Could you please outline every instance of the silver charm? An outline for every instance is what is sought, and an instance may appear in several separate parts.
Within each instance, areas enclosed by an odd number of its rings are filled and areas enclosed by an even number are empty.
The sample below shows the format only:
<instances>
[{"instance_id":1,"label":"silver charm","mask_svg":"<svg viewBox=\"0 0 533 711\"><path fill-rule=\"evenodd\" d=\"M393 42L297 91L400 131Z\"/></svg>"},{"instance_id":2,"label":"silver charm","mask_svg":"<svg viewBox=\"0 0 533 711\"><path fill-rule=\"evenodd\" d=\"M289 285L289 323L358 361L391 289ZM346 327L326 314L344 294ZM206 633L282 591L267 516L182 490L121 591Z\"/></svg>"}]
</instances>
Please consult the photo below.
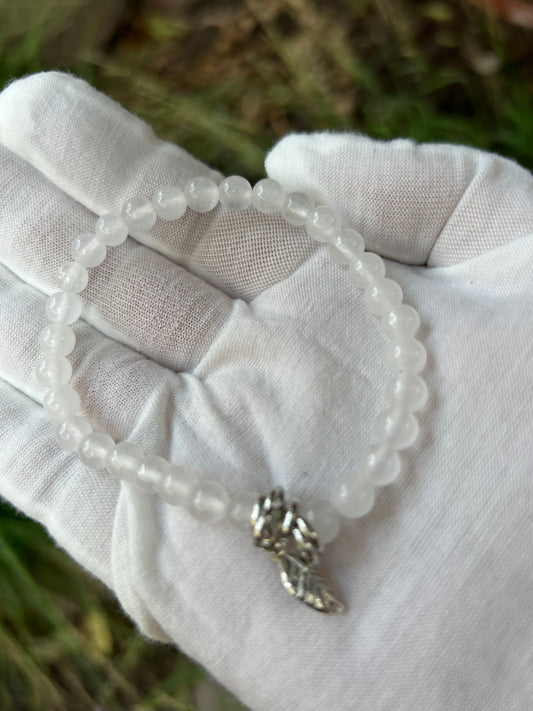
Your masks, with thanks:
<instances>
[{"instance_id":1,"label":"silver charm","mask_svg":"<svg viewBox=\"0 0 533 711\"><path fill-rule=\"evenodd\" d=\"M296 502L289 504L285 502L283 488L276 488L267 496L260 497L252 509L251 521L254 543L265 550L278 564L282 584L289 593L316 610L329 613L344 611L344 606L332 593L316 569L321 550L317 534L303 517L298 514Z\"/></svg>"}]
</instances>

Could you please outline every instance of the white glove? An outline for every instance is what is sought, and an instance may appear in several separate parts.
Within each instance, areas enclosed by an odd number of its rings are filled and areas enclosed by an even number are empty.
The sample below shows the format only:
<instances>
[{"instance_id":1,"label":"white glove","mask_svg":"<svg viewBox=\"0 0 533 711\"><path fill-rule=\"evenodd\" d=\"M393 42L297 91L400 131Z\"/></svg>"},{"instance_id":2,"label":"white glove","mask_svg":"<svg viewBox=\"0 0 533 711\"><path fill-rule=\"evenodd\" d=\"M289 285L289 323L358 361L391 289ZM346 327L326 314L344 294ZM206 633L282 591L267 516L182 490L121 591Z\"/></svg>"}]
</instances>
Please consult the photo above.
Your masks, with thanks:
<instances>
[{"instance_id":1,"label":"white glove","mask_svg":"<svg viewBox=\"0 0 533 711\"><path fill-rule=\"evenodd\" d=\"M432 395L420 417L421 436L403 455L404 476L379 492L374 509L363 519L346 523L323 557L323 571L349 609L345 615L323 616L288 597L269 558L229 524L202 524L185 511L84 467L75 456L60 450L40 406L43 390L34 377L46 295L55 290L57 268L68 259L71 237L93 228L96 214L119 208L131 194L151 195L157 186L212 172L177 147L159 141L145 124L78 79L51 72L14 82L0 96L0 144L2 211L0 222L0 493L28 515L42 522L62 547L109 586L145 635L176 642L254 710L461 711L527 711L533 700L532 441L533 177L511 161L462 147L376 142L362 136L326 134L286 137L267 156L267 172L290 190L303 189L340 210L347 222L365 234L369 248L388 258L387 270L422 317L419 336L430 354L424 375ZM92 272L73 358L74 382L89 421L97 428L220 480L234 493L248 488L262 493L279 484L296 497L327 496L336 477L355 468L358 454L373 438L373 423L385 402L383 392L389 376L382 357L386 339L343 269L332 262L325 246L314 243L280 219L218 209L206 215L188 214L177 223L157 224L145 245L131 237Z\"/></svg>"}]
</instances>

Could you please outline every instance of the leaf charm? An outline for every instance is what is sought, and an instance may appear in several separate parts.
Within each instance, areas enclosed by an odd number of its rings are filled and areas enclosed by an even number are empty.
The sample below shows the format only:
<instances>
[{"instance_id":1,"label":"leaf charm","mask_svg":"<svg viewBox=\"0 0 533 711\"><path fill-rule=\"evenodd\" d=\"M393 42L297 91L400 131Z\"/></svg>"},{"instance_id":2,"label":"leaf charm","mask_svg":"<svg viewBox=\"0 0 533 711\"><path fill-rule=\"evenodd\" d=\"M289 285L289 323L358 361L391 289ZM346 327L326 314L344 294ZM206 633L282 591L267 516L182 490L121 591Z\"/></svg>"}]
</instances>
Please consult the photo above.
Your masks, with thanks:
<instances>
[{"instance_id":1,"label":"leaf charm","mask_svg":"<svg viewBox=\"0 0 533 711\"><path fill-rule=\"evenodd\" d=\"M278 556L278 562L282 584L289 593L316 610L327 613L344 611L344 606L330 591L324 580L313 567L308 566L290 555Z\"/></svg>"}]
</instances>

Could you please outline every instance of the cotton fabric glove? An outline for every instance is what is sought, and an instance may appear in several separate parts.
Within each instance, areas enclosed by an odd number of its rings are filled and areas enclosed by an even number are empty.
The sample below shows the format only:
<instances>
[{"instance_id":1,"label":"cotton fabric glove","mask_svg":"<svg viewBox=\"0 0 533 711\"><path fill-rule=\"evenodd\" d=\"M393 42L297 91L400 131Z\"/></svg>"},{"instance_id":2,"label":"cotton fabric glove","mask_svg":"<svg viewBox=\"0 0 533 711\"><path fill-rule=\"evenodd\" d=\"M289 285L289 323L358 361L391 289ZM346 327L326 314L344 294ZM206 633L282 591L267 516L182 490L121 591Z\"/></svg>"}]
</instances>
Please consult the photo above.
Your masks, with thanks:
<instances>
[{"instance_id":1,"label":"cotton fabric glove","mask_svg":"<svg viewBox=\"0 0 533 711\"><path fill-rule=\"evenodd\" d=\"M44 73L13 82L0 96L0 183L3 207L0 226L0 493L28 515L42 522L60 546L109 586L145 635L177 643L254 710L461 711L524 711L531 708L533 644L531 545L533 541L532 437L533 177L513 162L468 148L395 141L386 144L353 134L296 135L280 140L267 157L266 170L289 190L308 190L318 201L337 206L346 221L366 236L368 248L386 257L388 275L397 280L423 320L419 336L430 354L424 375L432 395L420 417L421 434L413 447L401 454L404 473L396 483L379 491L374 509L363 519L345 522L338 539L325 549L322 570L348 607L346 615L323 616L287 597L268 558L228 524L202 524L185 511L84 467L75 456L59 449L40 404L44 392L34 375L46 296L55 290L57 268L68 259L72 237L93 227L97 215L119 207L132 194L150 196L159 185L215 173L180 149L157 139L149 127L82 81L60 73ZM382 360L386 339L343 269L331 261L327 250L279 218L217 209L205 215L188 213L178 223L157 223L150 236L131 237L92 271L72 361L84 412L94 427L219 480L233 493L282 485L295 497L327 497L337 476L356 469L358 454L373 438L373 422L385 403L383 391L390 376Z\"/></svg>"}]
</instances>

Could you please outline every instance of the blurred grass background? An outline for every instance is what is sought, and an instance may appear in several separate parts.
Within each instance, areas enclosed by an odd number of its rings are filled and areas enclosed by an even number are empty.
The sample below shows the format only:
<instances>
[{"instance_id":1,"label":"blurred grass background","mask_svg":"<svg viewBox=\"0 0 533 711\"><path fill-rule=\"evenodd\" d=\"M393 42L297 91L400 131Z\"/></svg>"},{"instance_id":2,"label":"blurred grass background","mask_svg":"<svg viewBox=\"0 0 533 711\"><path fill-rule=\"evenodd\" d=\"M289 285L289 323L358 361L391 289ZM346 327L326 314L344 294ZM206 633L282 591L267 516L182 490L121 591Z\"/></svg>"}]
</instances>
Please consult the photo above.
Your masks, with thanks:
<instances>
[{"instance_id":1,"label":"blurred grass background","mask_svg":"<svg viewBox=\"0 0 533 711\"><path fill-rule=\"evenodd\" d=\"M383 139L406 135L416 140L464 143L504 154L533 170L533 5L529 2L501 1L323 0L116 0L0 0L0 85L27 73L56 68L80 75L151 123L160 136L175 142L223 172L244 174L252 180L262 176L264 151L288 131L355 130ZM0 707L1 711L158 710L236 711L243 708L200 669L176 650L141 639L109 593L53 545L44 531L3 504L0 508Z\"/></svg>"}]
</instances>

